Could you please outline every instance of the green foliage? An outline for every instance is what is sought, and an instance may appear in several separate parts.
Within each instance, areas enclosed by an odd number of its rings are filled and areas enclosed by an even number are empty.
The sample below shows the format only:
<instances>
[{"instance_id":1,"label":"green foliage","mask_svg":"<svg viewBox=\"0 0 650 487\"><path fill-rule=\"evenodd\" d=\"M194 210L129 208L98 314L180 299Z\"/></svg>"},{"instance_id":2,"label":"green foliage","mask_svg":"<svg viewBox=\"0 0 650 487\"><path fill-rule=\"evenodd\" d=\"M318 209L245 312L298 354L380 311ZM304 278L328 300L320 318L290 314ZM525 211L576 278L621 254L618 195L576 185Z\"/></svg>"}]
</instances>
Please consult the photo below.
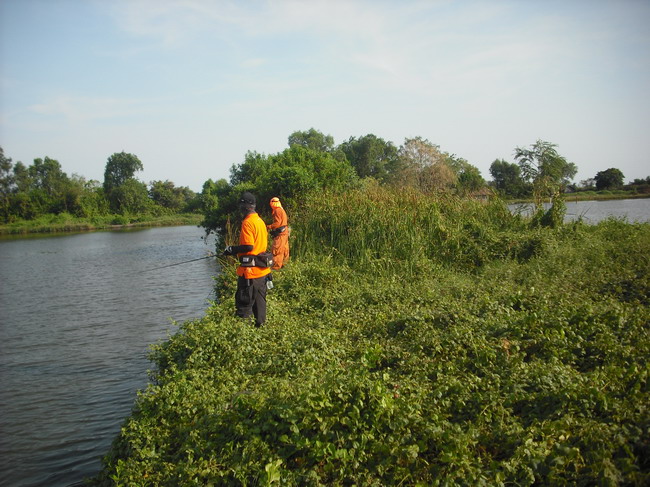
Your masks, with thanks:
<instances>
[{"instance_id":1,"label":"green foliage","mask_svg":"<svg viewBox=\"0 0 650 487\"><path fill-rule=\"evenodd\" d=\"M339 148L344 154L360 178L371 177L379 180L385 182L392 180L401 166L397 149L391 142L387 142L373 134L369 134L358 138L352 137L341 144Z\"/></svg>"},{"instance_id":2,"label":"green foliage","mask_svg":"<svg viewBox=\"0 0 650 487\"><path fill-rule=\"evenodd\" d=\"M0 217L5 224L24 229L43 228L42 223L26 224L25 220L46 220L52 216L67 214L79 219L77 227L81 228L88 225L85 219L102 219L116 213L127 215L126 220L141 220L168 214L197 211L200 204L199 198L187 187L175 187L171 181L154 181L148 191L146 186L133 178L134 172L142 169L142 164L136 156L122 152L114 154L110 157L106 166L105 179L103 186L96 181L88 181L82 177L74 174L70 177L63 171L59 162L48 157L35 159L32 165L26 166L20 161L13 165L0 146Z\"/></svg>"},{"instance_id":3,"label":"green foliage","mask_svg":"<svg viewBox=\"0 0 650 487\"><path fill-rule=\"evenodd\" d=\"M151 357L155 365L151 385L141 394L106 458L95 485L647 485L650 480L650 369L646 360L650 353L650 267L650 225L611 220L592 227L578 223L556 228L535 227L496 204L483 205L454 198L434 198L414 192L394 193L373 185L335 199L328 194L308 200L293 222L297 248L290 265L275 275L267 326L259 329L233 316L234 264L224 261L220 297L203 319L184 323L172 338L153 347Z\"/></svg>"},{"instance_id":4,"label":"green foliage","mask_svg":"<svg viewBox=\"0 0 650 487\"><path fill-rule=\"evenodd\" d=\"M129 180L133 178L135 173L143 170L143 166L138 157L133 154L123 152L115 153L108 158L105 168L104 179L104 188L108 193L114 188L121 186Z\"/></svg>"},{"instance_id":5,"label":"green foliage","mask_svg":"<svg viewBox=\"0 0 650 487\"><path fill-rule=\"evenodd\" d=\"M149 190L149 196L154 203L159 206L168 210L173 213L187 211L189 207L196 197L195 193L187 187L176 187L172 181L167 180L165 181L154 181L150 183Z\"/></svg>"},{"instance_id":6,"label":"green foliage","mask_svg":"<svg viewBox=\"0 0 650 487\"><path fill-rule=\"evenodd\" d=\"M136 211L143 211L145 206L143 197L146 193L146 185L142 193L143 184L133 178L136 171L143 171L143 166L138 157L133 154L123 152L115 153L108 158L105 168L103 188L106 196L110 204L111 210L118 213L126 213Z\"/></svg>"},{"instance_id":7,"label":"green foliage","mask_svg":"<svg viewBox=\"0 0 650 487\"><path fill-rule=\"evenodd\" d=\"M525 259L535 254L540 237L528 231L528 223L519 217L511 215L505 204L497 200L487 203L461 197L424 194L414 189L396 189L368 182L363 189L348 191L343 199L332 193L320 193L306 200L292 224L292 254L299 256L317 257L325 252L331 253L332 258L377 271L408 272L417 275L432 266L457 266L474 270L493 260L506 258Z\"/></svg>"},{"instance_id":8,"label":"green foliage","mask_svg":"<svg viewBox=\"0 0 650 487\"><path fill-rule=\"evenodd\" d=\"M209 231L224 230L230 218L237 215L237 202L242 191L250 191L256 195L258 213L270 212L268 203L274 195L281 198L285 207L291 211L310 194L315 194L323 190L343 191L357 184L357 176L348 162L335 159L330 153L312 150L299 144L295 144L280 153L267 156L252 152L247 153L244 163L231 169L231 179L229 184L223 180L217 182L209 181L205 183L201 197L203 211L205 216L203 226Z\"/></svg>"},{"instance_id":9,"label":"green foliage","mask_svg":"<svg viewBox=\"0 0 650 487\"><path fill-rule=\"evenodd\" d=\"M509 197L522 197L529 193L529 189L521 174L521 168L518 164L510 163L502 159L497 159L490 165L490 173L493 179L495 188L503 195Z\"/></svg>"},{"instance_id":10,"label":"green foliage","mask_svg":"<svg viewBox=\"0 0 650 487\"><path fill-rule=\"evenodd\" d=\"M619 169L615 168L610 168L606 170L598 172L595 177L596 187L599 190L615 189L623 187L624 175Z\"/></svg>"},{"instance_id":11,"label":"green foliage","mask_svg":"<svg viewBox=\"0 0 650 487\"><path fill-rule=\"evenodd\" d=\"M553 198L562 193L564 188L576 174L577 168L575 164L569 162L555 150L558 145L539 140L529 149L519 147L515 148L515 158L518 162L524 180L533 184L533 194L536 206L541 206L543 198L548 197Z\"/></svg>"},{"instance_id":12,"label":"green foliage","mask_svg":"<svg viewBox=\"0 0 650 487\"><path fill-rule=\"evenodd\" d=\"M315 151L326 152L332 152L334 149L334 138L330 135L325 135L321 132L314 129L315 128L311 128L307 131L297 131L291 134L288 138L288 146L299 145Z\"/></svg>"},{"instance_id":13,"label":"green foliage","mask_svg":"<svg viewBox=\"0 0 650 487\"><path fill-rule=\"evenodd\" d=\"M338 160L328 153L315 151L295 145L276 155L269 156L268 160L269 164L268 170L263 173L254 184L262 200L268 202L272 196L278 196L289 202L296 202L300 201L313 191L330 190L341 192L353 186L357 179L355 172L348 162Z\"/></svg>"}]
</instances>

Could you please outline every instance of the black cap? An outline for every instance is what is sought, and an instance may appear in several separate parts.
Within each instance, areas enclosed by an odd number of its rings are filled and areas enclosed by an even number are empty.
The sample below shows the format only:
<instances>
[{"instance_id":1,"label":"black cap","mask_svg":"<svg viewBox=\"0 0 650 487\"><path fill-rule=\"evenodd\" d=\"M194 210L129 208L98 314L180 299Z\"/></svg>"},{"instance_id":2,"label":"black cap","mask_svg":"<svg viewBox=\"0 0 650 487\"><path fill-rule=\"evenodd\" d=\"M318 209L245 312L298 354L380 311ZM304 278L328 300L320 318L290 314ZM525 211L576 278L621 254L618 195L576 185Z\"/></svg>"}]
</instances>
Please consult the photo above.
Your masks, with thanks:
<instances>
[{"instance_id":1,"label":"black cap","mask_svg":"<svg viewBox=\"0 0 650 487\"><path fill-rule=\"evenodd\" d=\"M248 205L255 206L256 204L256 199L254 195L252 193L248 192L244 192L241 196L239 203L244 205Z\"/></svg>"}]
</instances>

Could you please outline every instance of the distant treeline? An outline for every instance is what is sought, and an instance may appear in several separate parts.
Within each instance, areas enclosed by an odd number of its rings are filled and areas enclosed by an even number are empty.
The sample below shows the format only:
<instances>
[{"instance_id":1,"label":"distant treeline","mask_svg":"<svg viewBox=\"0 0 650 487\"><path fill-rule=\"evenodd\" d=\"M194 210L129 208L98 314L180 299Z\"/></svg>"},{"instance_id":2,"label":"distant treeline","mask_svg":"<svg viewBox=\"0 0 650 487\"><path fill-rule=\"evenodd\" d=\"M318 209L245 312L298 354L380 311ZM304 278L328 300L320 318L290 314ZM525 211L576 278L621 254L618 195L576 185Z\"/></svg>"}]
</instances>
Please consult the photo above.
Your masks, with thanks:
<instances>
[{"instance_id":1,"label":"distant treeline","mask_svg":"<svg viewBox=\"0 0 650 487\"><path fill-rule=\"evenodd\" d=\"M6 157L0 146L0 215L5 223L64 213L81 218L142 215L157 216L198 211L204 215L203 225L208 232L222 227L235 209L238 195L245 190L251 190L263 201L275 196L283 198L290 207L298 205L301 199L313 191L353 189L368 177L390 187L417 189L425 193L443 193L480 197L495 194L508 198L553 199L567 191L627 189L639 193L650 193L650 177L635 181L626 187L623 183L624 175L619 169L610 168L577 185L572 183L578 168L558 153L555 144L539 140L528 148L516 147L514 163L497 158L490 167L491 181L487 182L477 168L461 157L444 151L437 145L421 137L407 138L400 147L372 134L350 138L337 146L332 137L312 128L306 131L297 131L288 136L288 148L279 153L266 155L251 151L246 154L242 164L232 164L229 181L207 179L199 195L186 187L176 187L172 181L151 181L148 186L134 177L144 167L136 155L123 152L111 155L107 160L103 183L74 174L68 177L57 160L46 157L37 159L29 166Z\"/></svg>"},{"instance_id":2,"label":"distant treeline","mask_svg":"<svg viewBox=\"0 0 650 487\"><path fill-rule=\"evenodd\" d=\"M329 191L340 192L359 187L363 180L371 179L384 186L401 189L415 189L425 194L445 194L483 198L495 194L507 198L531 198L539 205L544 201L555 201L567 191L582 189L617 189L623 186L623 175L620 170L614 168L603 171L579 187L571 184L578 167L559 154L554 143L538 140L528 148L518 147L514 151L516 163L496 159L489 168L493 181L486 182L477 168L461 157L441 150L439 146L421 137L409 138L399 147L372 134L351 138L336 146L333 137L313 129L306 131L297 131L289 136L287 149L280 153L271 155L248 152L243 163L232 166L230 180L207 181L202 188L201 205L205 218L203 225L208 232L223 229L228 219L235 213L238 194L248 189L265 201L276 195L285 200L292 212L299 211L302 203L309 193ZM644 179L639 184L648 185Z\"/></svg>"},{"instance_id":3,"label":"distant treeline","mask_svg":"<svg viewBox=\"0 0 650 487\"><path fill-rule=\"evenodd\" d=\"M187 187L176 187L172 181L152 181L148 186L134 178L135 172L143 170L143 165L135 155L122 152L111 155L106 164L103 184L95 180L87 180L83 177L75 174L68 176L58 161L48 157L35 159L29 167L19 161L13 164L11 158L6 158L0 146L0 214L4 223L11 223L18 220L33 220L46 215L57 215L65 213L80 218L93 218L111 215L126 217L133 215L148 215L153 217L197 211L200 206L198 195Z\"/></svg>"}]
</instances>

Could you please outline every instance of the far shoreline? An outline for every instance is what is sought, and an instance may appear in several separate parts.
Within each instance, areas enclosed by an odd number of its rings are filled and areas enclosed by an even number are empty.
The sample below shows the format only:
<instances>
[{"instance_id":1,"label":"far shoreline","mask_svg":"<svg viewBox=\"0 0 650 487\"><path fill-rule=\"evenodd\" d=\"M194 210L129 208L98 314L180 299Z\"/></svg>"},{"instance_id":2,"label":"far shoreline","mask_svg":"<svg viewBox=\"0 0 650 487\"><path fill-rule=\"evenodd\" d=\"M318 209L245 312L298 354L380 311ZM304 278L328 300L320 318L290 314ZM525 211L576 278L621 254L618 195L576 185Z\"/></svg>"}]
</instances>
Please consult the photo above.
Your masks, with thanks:
<instances>
[{"instance_id":1,"label":"far shoreline","mask_svg":"<svg viewBox=\"0 0 650 487\"><path fill-rule=\"evenodd\" d=\"M181 226L190 225L199 226L203 218L202 214L181 214L159 217L152 217L138 221L133 221L117 224L113 223L114 218L108 218L104 221L94 221L90 219L81 219L68 216L61 221L57 216L52 215L32 221L22 221L4 225L0 225L0 238L11 237L42 236L50 236L99 231L110 231L169 226Z\"/></svg>"},{"instance_id":2,"label":"far shoreline","mask_svg":"<svg viewBox=\"0 0 650 487\"><path fill-rule=\"evenodd\" d=\"M577 193L566 193L562 195L565 202L590 201L599 201L618 200L650 198L650 193L626 193L604 194L589 192L586 194L579 192ZM533 203L535 202L532 198L516 198L512 199L505 199L504 201L508 204Z\"/></svg>"}]
</instances>

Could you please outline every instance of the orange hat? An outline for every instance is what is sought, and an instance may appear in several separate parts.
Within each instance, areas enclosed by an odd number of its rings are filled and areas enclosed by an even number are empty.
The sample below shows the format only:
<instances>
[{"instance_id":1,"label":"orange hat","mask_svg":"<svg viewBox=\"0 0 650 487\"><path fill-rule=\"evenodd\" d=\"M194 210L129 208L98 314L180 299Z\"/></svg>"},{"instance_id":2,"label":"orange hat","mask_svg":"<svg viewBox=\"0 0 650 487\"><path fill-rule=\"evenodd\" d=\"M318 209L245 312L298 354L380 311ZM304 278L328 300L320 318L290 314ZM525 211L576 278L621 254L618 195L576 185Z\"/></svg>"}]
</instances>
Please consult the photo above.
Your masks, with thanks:
<instances>
[{"instance_id":1,"label":"orange hat","mask_svg":"<svg viewBox=\"0 0 650 487\"><path fill-rule=\"evenodd\" d=\"M270 206L274 208L276 207L280 207L282 206L280 201L278 197L273 197L270 201Z\"/></svg>"}]
</instances>

